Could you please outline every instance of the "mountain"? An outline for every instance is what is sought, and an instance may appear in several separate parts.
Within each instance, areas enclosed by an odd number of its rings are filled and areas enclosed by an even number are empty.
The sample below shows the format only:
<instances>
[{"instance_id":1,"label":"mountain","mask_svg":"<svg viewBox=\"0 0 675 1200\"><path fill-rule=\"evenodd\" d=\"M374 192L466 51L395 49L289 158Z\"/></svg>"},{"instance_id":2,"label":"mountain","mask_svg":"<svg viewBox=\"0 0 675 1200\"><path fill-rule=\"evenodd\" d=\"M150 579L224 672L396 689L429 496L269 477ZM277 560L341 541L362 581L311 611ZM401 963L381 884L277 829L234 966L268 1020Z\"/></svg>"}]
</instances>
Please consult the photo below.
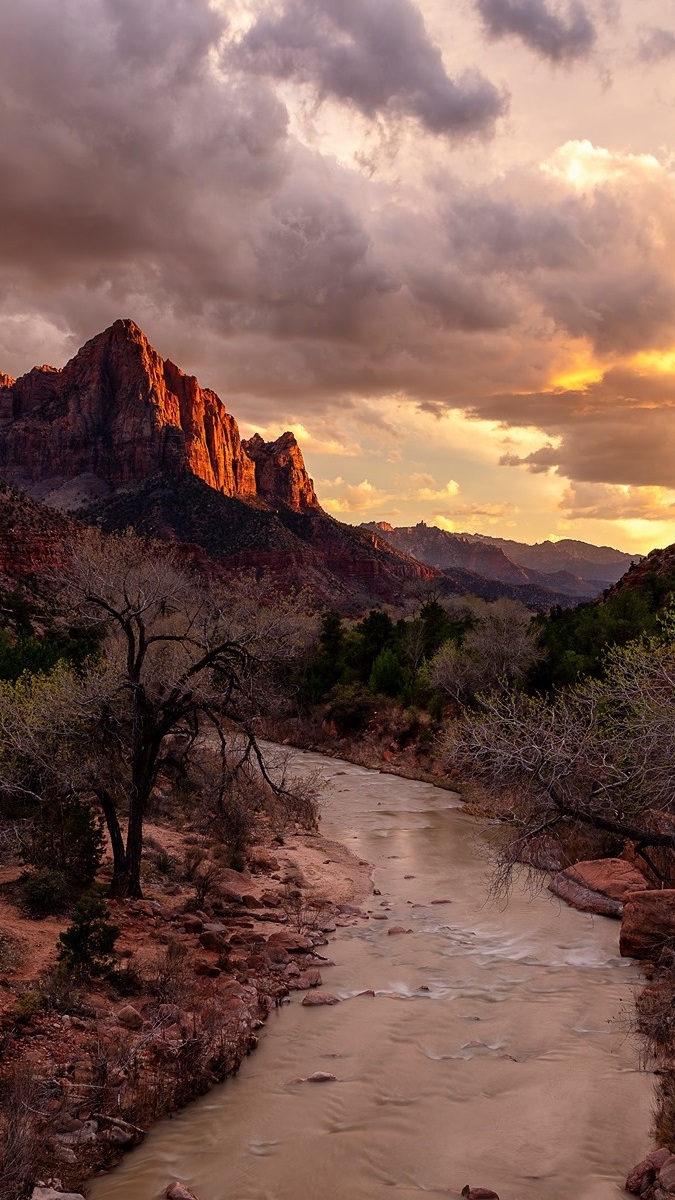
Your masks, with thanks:
<instances>
[{"instance_id":1,"label":"mountain","mask_svg":"<svg viewBox=\"0 0 675 1200\"><path fill-rule=\"evenodd\" d=\"M356 612L374 602L402 603L407 584L432 580L437 572L395 550L375 534L339 523L322 510L294 435L288 431L271 443L256 435L242 442L236 422L217 395L158 354L132 320L120 320L85 344L63 369L39 366L17 380L0 375L0 477L47 507L27 508L29 520L50 530L59 513L69 513L111 532L132 527L144 535L183 544L186 554L212 560L222 568L271 572L283 588L307 587L321 602ZM37 543L24 562L15 538L6 558L15 561L14 575L25 574L39 559Z\"/></svg>"},{"instance_id":2,"label":"mountain","mask_svg":"<svg viewBox=\"0 0 675 1200\"><path fill-rule=\"evenodd\" d=\"M632 565L636 557L605 547L597 547L578 541L545 542L535 546L480 534L454 534L420 522L414 527L393 527L385 522L373 522L363 526L387 540L394 547L444 572L470 571L485 579L509 585L533 588L578 601L590 599L617 580Z\"/></svg>"},{"instance_id":3,"label":"mountain","mask_svg":"<svg viewBox=\"0 0 675 1200\"><path fill-rule=\"evenodd\" d=\"M132 320L120 320L92 339L61 370L48 366L37 367L20 378L0 377L0 475L16 487L60 510L77 511L121 488L161 473L176 479L192 473L222 495L274 505L279 502L301 511L321 511L295 439L290 432L269 445L257 436L243 446L236 421L214 391L201 388L195 378L185 374L170 360L161 358Z\"/></svg>"},{"instance_id":4,"label":"mountain","mask_svg":"<svg viewBox=\"0 0 675 1200\"><path fill-rule=\"evenodd\" d=\"M573 539L561 539L555 542L547 541L531 545L507 539L497 538L481 534L464 534L463 536L502 549L507 556L522 566L552 575L560 571L571 573L589 583L598 585L598 591L616 582L635 563L641 560L641 555L625 553L606 546L600 547Z\"/></svg>"}]
</instances>

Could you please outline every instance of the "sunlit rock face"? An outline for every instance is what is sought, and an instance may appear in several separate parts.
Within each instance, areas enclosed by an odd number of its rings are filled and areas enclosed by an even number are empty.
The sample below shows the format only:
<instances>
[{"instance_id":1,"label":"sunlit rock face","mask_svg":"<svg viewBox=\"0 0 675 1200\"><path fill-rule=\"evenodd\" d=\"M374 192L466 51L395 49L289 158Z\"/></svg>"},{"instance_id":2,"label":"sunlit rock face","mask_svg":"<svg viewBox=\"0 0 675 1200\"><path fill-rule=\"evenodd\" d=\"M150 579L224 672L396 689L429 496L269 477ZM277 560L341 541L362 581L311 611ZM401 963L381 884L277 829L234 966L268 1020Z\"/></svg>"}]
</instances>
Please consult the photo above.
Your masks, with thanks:
<instances>
[{"instance_id":1,"label":"sunlit rock face","mask_svg":"<svg viewBox=\"0 0 675 1200\"><path fill-rule=\"evenodd\" d=\"M297 512L311 512L319 507L312 480L307 473L301 451L293 433L285 432L276 441L267 443L257 434L243 443L245 450L255 465L255 476L258 495L270 504L283 504Z\"/></svg>"},{"instance_id":2,"label":"sunlit rock face","mask_svg":"<svg viewBox=\"0 0 675 1200\"><path fill-rule=\"evenodd\" d=\"M132 320L120 320L88 342L62 370L46 366L35 368L17 380L0 375L0 474L11 482L58 507L76 511L102 495L159 473L178 476L188 471L225 496L285 505L301 512L319 507L294 436L288 433L270 446L257 436L254 440L256 463L242 445L237 424L216 393L203 387L169 360L162 359Z\"/></svg>"}]
</instances>

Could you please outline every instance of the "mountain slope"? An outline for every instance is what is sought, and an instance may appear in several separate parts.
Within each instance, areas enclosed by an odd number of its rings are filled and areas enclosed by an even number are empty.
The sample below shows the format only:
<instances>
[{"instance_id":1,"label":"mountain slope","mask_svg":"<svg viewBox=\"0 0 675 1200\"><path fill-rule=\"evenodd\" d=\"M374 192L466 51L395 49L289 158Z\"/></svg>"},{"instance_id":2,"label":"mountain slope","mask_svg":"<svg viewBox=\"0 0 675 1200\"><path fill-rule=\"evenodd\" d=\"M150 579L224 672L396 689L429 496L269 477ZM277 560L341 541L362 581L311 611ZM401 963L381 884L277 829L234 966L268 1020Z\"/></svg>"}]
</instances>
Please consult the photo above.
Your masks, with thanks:
<instances>
[{"instance_id":1,"label":"mountain slope","mask_svg":"<svg viewBox=\"0 0 675 1200\"><path fill-rule=\"evenodd\" d=\"M547 542L534 546L480 534L455 534L421 522L413 527L393 527L386 523L370 523L364 527L376 532L398 549L444 571L460 569L474 572L486 579L506 584L534 587L581 601L593 597L620 577L634 561L634 557L607 547L600 548L575 541Z\"/></svg>"}]
</instances>

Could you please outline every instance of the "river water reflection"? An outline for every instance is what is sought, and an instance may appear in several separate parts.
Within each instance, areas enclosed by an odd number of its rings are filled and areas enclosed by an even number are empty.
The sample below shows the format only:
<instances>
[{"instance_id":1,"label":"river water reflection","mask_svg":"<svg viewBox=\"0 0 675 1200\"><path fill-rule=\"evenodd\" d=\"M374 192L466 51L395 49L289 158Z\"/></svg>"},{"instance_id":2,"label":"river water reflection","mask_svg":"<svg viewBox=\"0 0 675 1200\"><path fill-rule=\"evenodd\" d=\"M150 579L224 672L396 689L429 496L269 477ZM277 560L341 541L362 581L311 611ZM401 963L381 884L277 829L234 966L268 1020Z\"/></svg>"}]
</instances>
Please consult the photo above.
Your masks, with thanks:
<instances>
[{"instance_id":1,"label":"river water reflection","mask_svg":"<svg viewBox=\"0 0 675 1200\"><path fill-rule=\"evenodd\" d=\"M162 1122L118 1170L91 1186L91 1200L153 1200L173 1177L182 1179L204 1200L413 1200L458 1195L464 1184L494 1188L503 1200L602 1200L622 1196L625 1173L648 1149L652 1080L638 1070L636 1044L625 1034L638 969L618 956L618 922L573 912L544 895L532 898L516 889L505 909L487 903L488 868L479 848L480 833L451 793L310 753L298 753L298 769L322 768L330 781L321 829L373 864L375 885L382 892L363 906L388 918L339 929L326 951L337 965L324 972L324 985L344 1001L332 1008L303 1009L298 994L268 1021L260 1046L236 1076L171 1121ZM297 1086L289 1081L316 1071L334 1072L338 1083ZM393 923L413 931L407 935L387 936Z\"/></svg>"}]
</instances>

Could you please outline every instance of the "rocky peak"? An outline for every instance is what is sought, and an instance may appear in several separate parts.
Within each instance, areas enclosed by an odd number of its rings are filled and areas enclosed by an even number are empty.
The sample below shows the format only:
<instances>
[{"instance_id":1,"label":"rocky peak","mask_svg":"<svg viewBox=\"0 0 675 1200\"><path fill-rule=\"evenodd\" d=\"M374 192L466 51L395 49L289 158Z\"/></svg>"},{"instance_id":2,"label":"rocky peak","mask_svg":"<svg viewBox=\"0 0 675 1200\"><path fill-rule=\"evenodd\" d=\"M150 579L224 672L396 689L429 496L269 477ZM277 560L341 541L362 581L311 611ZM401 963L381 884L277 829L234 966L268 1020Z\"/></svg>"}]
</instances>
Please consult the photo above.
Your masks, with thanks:
<instances>
[{"instance_id":1,"label":"rocky peak","mask_svg":"<svg viewBox=\"0 0 675 1200\"><path fill-rule=\"evenodd\" d=\"M245 499L259 498L271 505L281 504L301 512L319 509L318 502L294 436L289 432L269 445L256 435L249 451L242 445L236 421L214 391L201 388L196 378L184 373L175 363L160 356L137 325L130 319L118 321L86 343L64 368L36 367L17 380L0 375L0 475L28 492L61 507L79 508L106 489L114 491L160 473L175 476L190 472L224 495Z\"/></svg>"},{"instance_id":2,"label":"rocky peak","mask_svg":"<svg viewBox=\"0 0 675 1200\"><path fill-rule=\"evenodd\" d=\"M258 433L243 443L245 451L254 463L257 490L259 497L274 506L281 504L299 512L308 512L320 510L313 483L306 470L301 450L293 433L288 430L273 442L265 442Z\"/></svg>"}]
</instances>

